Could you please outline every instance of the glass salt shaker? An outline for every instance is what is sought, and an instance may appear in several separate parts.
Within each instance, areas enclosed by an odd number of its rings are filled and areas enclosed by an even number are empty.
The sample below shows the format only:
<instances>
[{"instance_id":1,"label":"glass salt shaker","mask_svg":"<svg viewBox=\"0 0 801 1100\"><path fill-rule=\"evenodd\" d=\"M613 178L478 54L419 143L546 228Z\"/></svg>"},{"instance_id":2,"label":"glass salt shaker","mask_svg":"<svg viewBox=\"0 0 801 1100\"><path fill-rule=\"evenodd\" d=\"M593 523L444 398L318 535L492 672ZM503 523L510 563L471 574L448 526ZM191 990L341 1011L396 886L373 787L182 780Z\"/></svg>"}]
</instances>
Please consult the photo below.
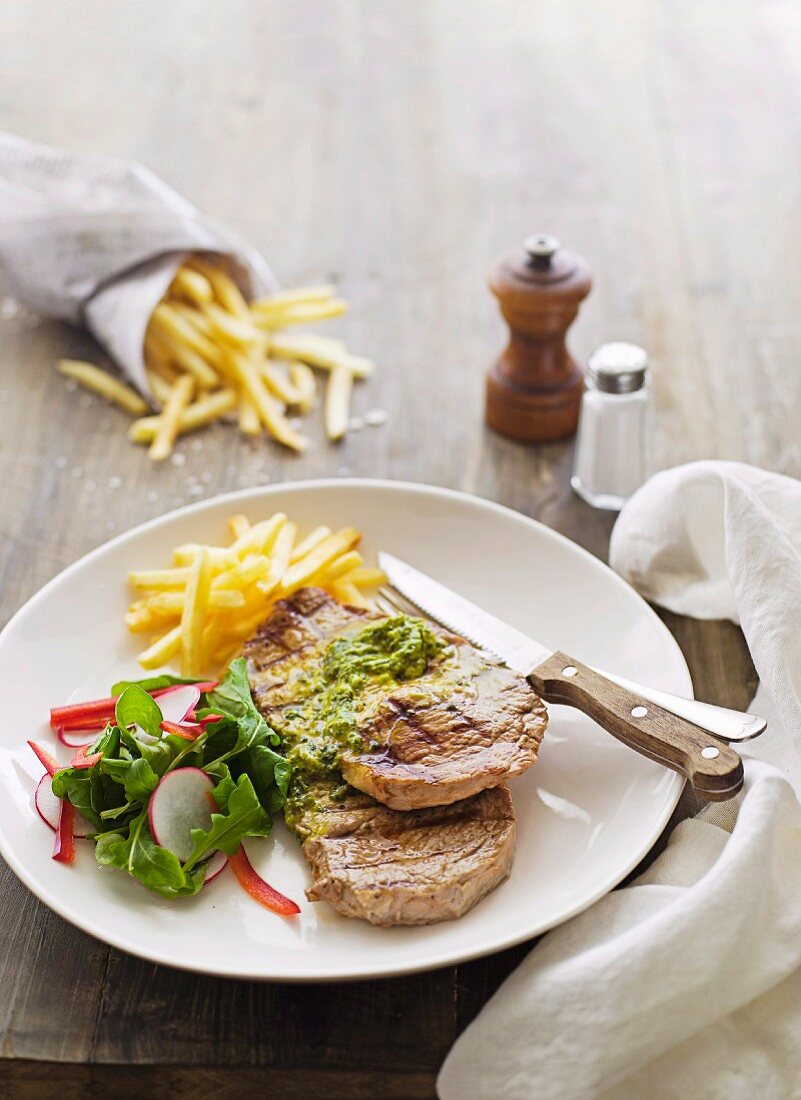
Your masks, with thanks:
<instances>
[{"instance_id":1,"label":"glass salt shaker","mask_svg":"<svg viewBox=\"0 0 801 1100\"><path fill-rule=\"evenodd\" d=\"M634 344L615 342L602 345L591 356L587 364L586 387L583 396L579 422L574 472L570 483L577 494L594 507L619 511L627 499L647 479L650 454L650 388L647 353Z\"/></svg>"}]
</instances>

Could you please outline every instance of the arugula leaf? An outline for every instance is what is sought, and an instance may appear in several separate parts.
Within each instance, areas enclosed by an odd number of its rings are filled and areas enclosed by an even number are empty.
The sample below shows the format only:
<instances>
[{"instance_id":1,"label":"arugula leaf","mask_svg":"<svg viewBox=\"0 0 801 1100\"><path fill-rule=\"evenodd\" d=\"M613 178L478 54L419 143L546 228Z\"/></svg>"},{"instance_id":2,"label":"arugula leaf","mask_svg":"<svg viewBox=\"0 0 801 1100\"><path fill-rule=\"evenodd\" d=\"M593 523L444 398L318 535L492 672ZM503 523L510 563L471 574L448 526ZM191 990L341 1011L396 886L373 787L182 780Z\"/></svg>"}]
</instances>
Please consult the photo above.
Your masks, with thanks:
<instances>
[{"instance_id":1,"label":"arugula leaf","mask_svg":"<svg viewBox=\"0 0 801 1100\"><path fill-rule=\"evenodd\" d=\"M130 686L138 686L147 692L174 685L199 683L196 678L184 678L168 674L162 674L157 676L134 681L130 680L122 680L113 685L110 693L115 696L120 695Z\"/></svg>"},{"instance_id":2,"label":"arugula leaf","mask_svg":"<svg viewBox=\"0 0 801 1100\"><path fill-rule=\"evenodd\" d=\"M203 884L205 869L199 867L195 873L188 873L174 854L155 843L149 830L146 810L130 824L128 836L115 832L106 833L99 837L95 849L95 860L102 865L114 866L126 871L153 891L166 898L195 895Z\"/></svg>"},{"instance_id":3,"label":"arugula leaf","mask_svg":"<svg viewBox=\"0 0 801 1100\"><path fill-rule=\"evenodd\" d=\"M102 822L93 805L90 772L94 769L79 769L67 768L56 773L52 780L52 791L59 798L66 799L89 821L98 828L102 828Z\"/></svg>"},{"instance_id":4,"label":"arugula leaf","mask_svg":"<svg viewBox=\"0 0 801 1100\"><path fill-rule=\"evenodd\" d=\"M161 728L162 714L156 702L143 688L134 684L124 690L117 701L115 711L117 726L127 728L133 725L137 725L152 737L161 737Z\"/></svg>"},{"instance_id":5,"label":"arugula leaf","mask_svg":"<svg viewBox=\"0 0 801 1100\"><path fill-rule=\"evenodd\" d=\"M131 762L124 779L124 788L126 797L129 802L147 802L151 794L159 782L159 777L150 764L145 758L141 757Z\"/></svg>"},{"instance_id":6,"label":"arugula leaf","mask_svg":"<svg viewBox=\"0 0 801 1100\"><path fill-rule=\"evenodd\" d=\"M187 872L200 860L219 848L228 855L234 855L245 836L268 836L273 822L260 803L249 776L244 773L234 786L233 782L221 793L219 784L213 792L221 812L211 814L212 824L210 830L192 829L191 834L195 847L190 857L183 866Z\"/></svg>"},{"instance_id":7,"label":"arugula leaf","mask_svg":"<svg viewBox=\"0 0 801 1100\"><path fill-rule=\"evenodd\" d=\"M250 778L261 803L269 813L274 813L281 809L284 804L291 775L291 766L285 758L266 744L255 745L238 756L232 763L232 773L236 779L246 773Z\"/></svg>"},{"instance_id":8,"label":"arugula leaf","mask_svg":"<svg viewBox=\"0 0 801 1100\"><path fill-rule=\"evenodd\" d=\"M226 755L233 755L243 751L260 742L276 745L280 743L279 735L270 728L252 700L247 674L247 666L244 658L238 658L230 665L225 678L207 697L210 710L236 720L238 727L236 742L233 747Z\"/></svg>"},{"instance_id":9,"label":"arugula leaf","mask_svg":"<svg viewBox=\"0 0 801 1100\"><path fill-rule=\"evenodd\" d=\"M121 740L133 757L145 759L158 777L163 776L181 749L177 743L179 739L175 738L171 739L163 738L151 744L141 741L128 730L121 730Z\"/></svg>"}]
</instances>

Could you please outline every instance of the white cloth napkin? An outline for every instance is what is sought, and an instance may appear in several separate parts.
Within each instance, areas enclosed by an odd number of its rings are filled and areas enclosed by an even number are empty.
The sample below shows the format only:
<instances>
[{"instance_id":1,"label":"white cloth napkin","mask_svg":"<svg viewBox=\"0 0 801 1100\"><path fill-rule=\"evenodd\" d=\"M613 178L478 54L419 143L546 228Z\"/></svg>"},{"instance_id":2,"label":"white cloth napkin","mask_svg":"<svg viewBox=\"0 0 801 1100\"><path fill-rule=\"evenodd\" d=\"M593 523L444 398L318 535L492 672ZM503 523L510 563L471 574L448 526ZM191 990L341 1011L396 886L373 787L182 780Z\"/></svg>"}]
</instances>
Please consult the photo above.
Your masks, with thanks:
<instances>
[{"instance_id":1,"label":"white cloth napkin","mask_svg":"<svg viewBox=\"0 0 801 1100\"><path fill-rule=\"evenodd\" d=\"M627 503L614 530L610 563L652 601L696 617L726 617L741 623L762 683L752 708L771 719L770 731L746 746L746 784L739 800L710 806L675 829L665 851L634 884L607 896L588 911L545 936L454 1045L437 1080L441 1100L584 1100L670 1100L690 1097L708 1100L781 1100L801 1096L801 807L796 796L801 787L801 482L733 463L703 462L658 474Z\"/></svg>"},{"instance_id":2,"label":"white cloth napkin","mask_svg":"<svg viewBox=\"0 0 801 1100\"><path fill-rule=\"evenodd\" d=\"M75 154L0 132L0 265L13 293L33 311L86 325L142 391L149 392L141 348L149 317L188 252L214 252L248 297L276 288L277 282L260 254L227 229L206 216L142 165L134 161Z\"/></svg>"}]
</instances>

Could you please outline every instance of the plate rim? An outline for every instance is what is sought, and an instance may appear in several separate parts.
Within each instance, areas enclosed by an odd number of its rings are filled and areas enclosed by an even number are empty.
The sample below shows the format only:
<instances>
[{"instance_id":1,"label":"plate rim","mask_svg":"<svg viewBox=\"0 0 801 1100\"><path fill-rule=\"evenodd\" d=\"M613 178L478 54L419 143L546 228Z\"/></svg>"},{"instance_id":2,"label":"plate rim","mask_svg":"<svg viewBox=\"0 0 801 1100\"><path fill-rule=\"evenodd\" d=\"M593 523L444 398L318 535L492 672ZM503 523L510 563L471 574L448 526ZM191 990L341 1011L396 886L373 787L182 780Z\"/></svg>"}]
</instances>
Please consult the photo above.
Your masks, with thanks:
<instances>
[{"instance_id":1,"label":"plate rim","mask_svg":"<svg viewBox=\"0 0 801 1100\"><path fill-rule=\"evenodd\" d=\"M682 776L669 770L670 789L652 835L635 850L628 861L605 880L602 886L555 919L532 931L501 935L474 948L462 948L421 956L381 968L370 964L362 969L351 966L342 971L289 975L278 973L232 971L230 967L178 962L155 950L147 951L118 943L99 921L68 914L50 890L42 887L10 849L0 820L0 854L23 885L52 911L79 930L112 947L149 962L185 972L239 980L280 982L284 984L321 984L366 980L383 980L456 965L494 954L538 937L588 909L626 878L658 841L677 806L686 782ZM428 483L382 478L344 477L307 479L246 488L222 493L170 510L134 526L88 551L50 578L19 607L0 632L0 650L19 618L46 597L51 589L98 556L175 519L203 511L225 501L238 502L306 489L377 489L399 492L406 491L476 503L525 526L534 525L544 537L571 548L611 577L616 585L637 599L646 613L672 643L686 676L686 689L694 699L692 677L681 647L661 619L639 593L602 560L560 532L515 509L476 494Z\"/></svg>"}]
</instances>

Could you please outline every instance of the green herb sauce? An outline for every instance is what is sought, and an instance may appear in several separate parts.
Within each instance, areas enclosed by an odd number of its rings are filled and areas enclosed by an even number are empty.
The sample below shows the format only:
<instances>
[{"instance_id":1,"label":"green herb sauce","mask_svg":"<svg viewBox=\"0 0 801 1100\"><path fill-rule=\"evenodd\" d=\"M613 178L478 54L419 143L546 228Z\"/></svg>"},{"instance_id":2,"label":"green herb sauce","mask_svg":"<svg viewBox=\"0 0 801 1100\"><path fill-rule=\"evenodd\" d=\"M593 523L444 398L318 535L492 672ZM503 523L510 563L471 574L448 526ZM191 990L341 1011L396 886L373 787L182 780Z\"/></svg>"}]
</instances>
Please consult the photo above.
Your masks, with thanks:
<instances>
[{"instance_id":1,"label":"green herb sauce","mask_svg":"<svg viewBox=\"0 0 801 1100\"><path fill-rule=\"evenodd\" d=\"M345 797L349 789L342 779L339 768L342 751L366 752L381 746L364 743L358 728L375 700L387 689L425 674L430 660L440 655L446 646L420 619L399 615L374 622L354 633L337 638L326 646L318 675L312 676L299 672L296 684L301 701L284 709L280 718L272 717L273 724L281 737L285 754L292 767L292 777L285 807L285 818L290 828L296 829L302 816L326 798L336 801Z\"/></svg>"}]
</instances>

